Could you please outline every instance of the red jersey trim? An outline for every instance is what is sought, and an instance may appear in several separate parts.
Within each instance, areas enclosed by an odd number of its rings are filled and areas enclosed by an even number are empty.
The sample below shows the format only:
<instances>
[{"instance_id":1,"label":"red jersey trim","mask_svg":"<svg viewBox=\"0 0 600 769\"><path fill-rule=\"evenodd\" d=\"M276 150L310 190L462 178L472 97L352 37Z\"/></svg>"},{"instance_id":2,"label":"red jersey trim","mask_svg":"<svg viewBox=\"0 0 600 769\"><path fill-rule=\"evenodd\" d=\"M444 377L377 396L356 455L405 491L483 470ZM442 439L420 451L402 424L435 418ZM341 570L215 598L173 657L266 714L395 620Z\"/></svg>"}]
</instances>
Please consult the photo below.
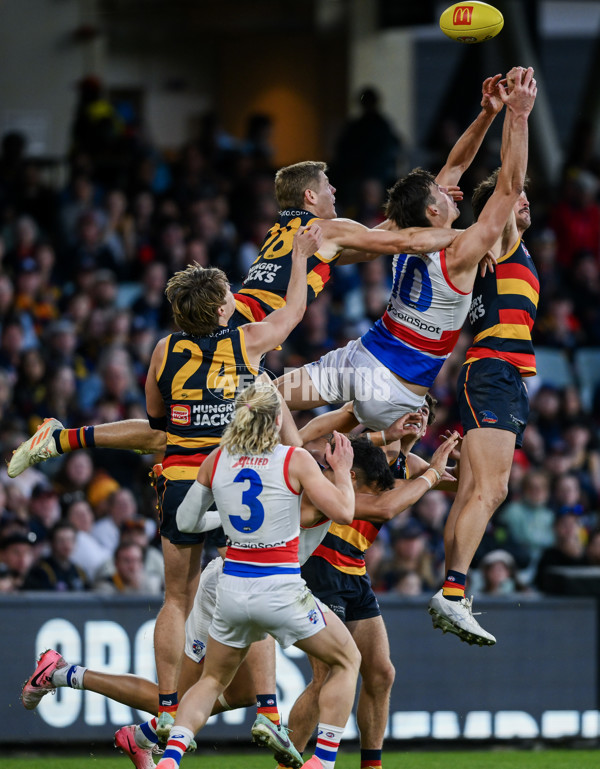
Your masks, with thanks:
<instances>
[{"instance_id":1,"label":"red jersey trim","mask_svg":"<svg viewBox=\"0 0 600 769\"><path fill-rule=\"evenodd\" d=\"M456 293L460 295L466 296L472 293L471 291L462 291L455 286L452 282L449 276L447 269L445 249L440 250L440 264L442 271L444 277L449 287Z\"/></svg>"},{"instance_id":2,"label":"red jersey trim","mask_svg":"<svg viewBox=\"0 0 600 769\"><path fill-rule=\"evenodd\" d=\"M440 340L435 340L425 337L397 322L392 319L386 310L382 318L382 322L390 333L397 338L418 350L426 352L433 355L442 356L449 354L453 350L460 335L461 328L454 331L443 331Z\"/></svg>"},{"instance_id":3,"label":"red jersey trim","mask_svg":"<svg viewBox=\"0 0 600 769\"><path fill-rule=\"evenodd\" d=\"M475 360L487 358L494 358L502 360L516 367L522 376L532 376L536 374L536 368L535 355L529 354L525 354L507 353L500 350L493 350L488 348L472 347L467 351L465 364L469 364Z\"/></svg>"},{"instance_id":4,"label":"red jersey trim","mask_svg":"<svg viewBox=\"0 0 600 769\"><path fill-rule=\"evenodd\" d=\"M163 470L172 466L193 467L199 467L207 458L208 454L197 453L193 455L182 455L172 454L162 460Z\"/></svg>"},{"instance_id":5,"label":"red jersey trim","mask_svg":"<svg viewBox=\"0 0 600 769\"><path fill-rule=\"evenodd\" d=\"M289 447L287 451L283 466L283 473L285 482L288 488L294 495L299 496L301 492L295 490L291 484L289 477L289 466L293 452L296 447Z\"/></svg>"},{"instance_id":6,"label":"red jersey trim","mask_svg":"<svg viewBox=\"0 0 600 769\"><path fill-rule=\"evenodd\" d=\"M215 474L220 457L221 457L222 449L218 449L213 466L210 479L210 486L212 489L212 485Z\"/></svg>"},{"instance_id":7,"label":"red jersey trim","mask_svg":"<svg viewBox=\"0 0 600 769\"><path fill-rule=\"evenodd\" d=\"M257 300L247 294L237 293L233 295L236 301L247 306L252 314L253 319L257 322L261 321L266 317L267 313Z\"/></svg>"},{"instance_id":8,"label":"red jersey trim","mask_svg":"<svg viewBox=\"0 0 600 769\"><path fill-rule=\"evenodd\" d=\"M298 563L299 537L295 537L285 545L276 547L266 548L238 548L231 546L227 547L226 556L227 560L238 563L245 563L268 564L268 565Z\"/></svg>"},{"instance_id":9,"label":"red jersey trim","mask_svg":"<svg viewBox=\"0 0 600 769\"><path fill-rule=\"evenodd\" d=\"M365 567L365 563L363 558L358 558L350 556L344 555L322 544L320 544L314 551L312 555L322 557L333 565L350 568Z\"/></svg>"}]
</instances>

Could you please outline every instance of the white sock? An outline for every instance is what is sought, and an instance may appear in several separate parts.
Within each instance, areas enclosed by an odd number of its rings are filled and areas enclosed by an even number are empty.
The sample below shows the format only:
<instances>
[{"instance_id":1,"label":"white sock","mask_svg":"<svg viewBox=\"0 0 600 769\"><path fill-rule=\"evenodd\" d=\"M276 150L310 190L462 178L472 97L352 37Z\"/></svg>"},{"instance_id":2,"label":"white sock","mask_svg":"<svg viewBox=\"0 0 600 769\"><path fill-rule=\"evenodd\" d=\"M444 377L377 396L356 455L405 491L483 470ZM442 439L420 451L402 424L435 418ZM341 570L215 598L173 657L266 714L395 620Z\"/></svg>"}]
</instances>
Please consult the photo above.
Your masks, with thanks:
<instances>
[{"instance_id":1,"label":"white sock","mask_svg":"<svg viewBox=\"0 0 600 769\"><path fill-rule=\"evenodd\" d=\"M82 666L74 665L68 665L66 666L55 670L51 677L51 680L54 685L58 687L71 687L69 688L84 690L83 678L87 668Z\"/></svg>"},{"instance_id":2,"label":"white sock","mask_svg":"<svg viewBox=\"0 0 600 769\"><path fill-rule=\"evenodd\" d=\"M325 769L333 769L335 764L340 741L345 727L339 727L319 722L317 734L317 742L314 755L317 757Z\"/></svg>"}]
</instances>

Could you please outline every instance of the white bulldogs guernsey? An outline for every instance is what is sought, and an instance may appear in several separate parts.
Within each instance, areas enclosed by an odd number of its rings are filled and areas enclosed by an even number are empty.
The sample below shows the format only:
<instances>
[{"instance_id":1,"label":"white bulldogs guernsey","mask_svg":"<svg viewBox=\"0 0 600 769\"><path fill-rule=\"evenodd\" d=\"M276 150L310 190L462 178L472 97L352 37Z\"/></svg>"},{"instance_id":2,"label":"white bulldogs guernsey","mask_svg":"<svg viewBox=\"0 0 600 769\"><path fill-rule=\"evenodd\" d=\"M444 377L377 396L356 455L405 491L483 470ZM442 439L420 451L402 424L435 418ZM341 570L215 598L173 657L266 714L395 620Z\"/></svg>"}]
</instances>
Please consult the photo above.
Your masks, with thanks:
<instances>
[{"instance_id":1,"label":"white bulldogs guernsey","mask_svg":"<svg viewBox=\"0 0 600 769\"><path fill-rule=\"evenodd\" d=\"M398 254L393 259L393 288L386 312L361 339L365 348L385 366L406 381L428 387L432 385L442 365L456 344L470 305L472 292L464 293L452 285L446 268L445 250L422 255Z\"/></svg>"},{"instance_id":2,"label":"white bulldogs guernsey","mask_svg":"<svg viewBox=\"0 0 600 769\"><path fill-rule=\"evenodd\" d=\"M271 454L245 456L231 455L225 450L219 451L215 460L211 482L212 490L225 533L230 541L227 551L223 573L240 577L255 577L300 573L298 557L301 495L293 490L289 481L288 469L294 447L278 445Z\"/></svg>"}]
</instances>

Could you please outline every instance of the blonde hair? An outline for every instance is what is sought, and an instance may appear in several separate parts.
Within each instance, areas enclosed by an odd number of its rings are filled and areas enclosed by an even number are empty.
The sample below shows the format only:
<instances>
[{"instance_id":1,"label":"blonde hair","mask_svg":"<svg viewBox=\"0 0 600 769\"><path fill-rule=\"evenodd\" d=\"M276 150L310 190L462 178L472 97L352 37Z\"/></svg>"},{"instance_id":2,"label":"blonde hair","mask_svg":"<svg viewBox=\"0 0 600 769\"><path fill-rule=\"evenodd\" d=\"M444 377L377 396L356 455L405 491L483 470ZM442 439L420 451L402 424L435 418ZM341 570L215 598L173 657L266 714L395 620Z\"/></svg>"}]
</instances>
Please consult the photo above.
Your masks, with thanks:
<instances>
[{"instance_id":1,"label":"blonde hair","mask_svg":"<svg viewBox=\"0 0 600 769\"><path fill-rule=\"evenodd\" d=\"M320 181L320 174L326 172L328 164L318 161L303 161L277 170L275 178L275 193L278 205L281 210L292 208L304 208L304 191L317 187Z\"/></svg>"},{"instance_id":2,"label":"blonde hair","mask_svg":"<svg viewBox=\"0 0 600 769\"><path fill-rule=\"evenodd\" d=\"M165 292L167 298L171 305L175 322L182 331L193 336L203 336L211 333L219 327L218 309L225 303L229 284L227 277L223 271L217 268L203 268L195 262L183 270L176 272L168 281Z\"/></svg>"},{"instance_id":3,"label":"blonde hair","mask_svg":"<svg viewBox=\"0 0 600 769\"><path fill-rule=\"evenodd\" d=\"M276 388L270 383L262 381L254 383L242 391L235 400L235 412L232 420L227 427L219 444L231 454L257 455L273 451L279 441L279 431L276 425L276 419L281 411L280 397Z\"/></svg>"}]
</instances>

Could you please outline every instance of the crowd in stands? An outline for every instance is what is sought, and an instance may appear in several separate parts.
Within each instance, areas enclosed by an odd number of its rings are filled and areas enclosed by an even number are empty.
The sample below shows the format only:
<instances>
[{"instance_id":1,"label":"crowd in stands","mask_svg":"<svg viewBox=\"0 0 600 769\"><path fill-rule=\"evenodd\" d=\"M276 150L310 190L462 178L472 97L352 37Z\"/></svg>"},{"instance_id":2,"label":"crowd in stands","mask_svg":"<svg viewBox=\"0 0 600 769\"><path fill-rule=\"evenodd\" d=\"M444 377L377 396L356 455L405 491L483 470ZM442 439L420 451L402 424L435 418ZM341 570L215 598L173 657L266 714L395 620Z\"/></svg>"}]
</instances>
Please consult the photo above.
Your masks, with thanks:
<instances>
[{"instance_id":1,"label":"crowd in stands","mask_svg":"<svg viewBox=\"0 0 600 769\"><path fill-rule=\"evenodd\" d=\"M52 184L44 167L28 154L25 137L15 132L3 136L0 159L0 444L4 466L14 449L49 415L70 427L145 416L144 380L155 341L173 329L164 291L168 277L191 262L222 267L236 289L258 253L259 244L277 216L269 116L253 115L245 138L225 135L214 114L206 114L200 135L168 155L148 142L136 123L109 104L97 79L87 77L81 84L68 161L69 174L65 185ZM162 592L163 574L153 492L147 477L154 459L127 452L92 450L74 452L29 469L13 480L0 470L0 593L18 590L93 590L105 594ZM490 524L474 565L473 590L485 594L555 592L551 566L600 566L600 397L581 398L582 378L563 388L550 377L537 377L529 383L532 410L523 448L516 452L508 498ZM590 157L576 167L567 166L561 185L552 191L537 183L533 169L530 193L534 223L525 240L540 273L541 299L534 337L535 345L563 350L570 362L580 347L600 348L600 161ZM389 257L371 262L334 268L331 280L282 349L268 354L265 366L274 375L308 362L360 335L382 314L392 285ZM384 528L368 555L368 567L376 589L403 595L430 594L443 579L443 526L451 501L449 495L434 490ZM454 384L470 339L466 330L432 390L439 403L437 421L416 450L429 457L444 430L458 425ZM387 178L367 171L345 182L353 197L339 193L338 215L351 215L371 227L381 221ZM331 158L333 171L343 168L353 132L345 131L339 156ZM483 178L499 160L483 151L484 162L474 168L469 178ZM399 159L402 145L390 134L384 170ZM468 221L470 188L465 188L464 216Z\"/></svg>"}]
</instances>

